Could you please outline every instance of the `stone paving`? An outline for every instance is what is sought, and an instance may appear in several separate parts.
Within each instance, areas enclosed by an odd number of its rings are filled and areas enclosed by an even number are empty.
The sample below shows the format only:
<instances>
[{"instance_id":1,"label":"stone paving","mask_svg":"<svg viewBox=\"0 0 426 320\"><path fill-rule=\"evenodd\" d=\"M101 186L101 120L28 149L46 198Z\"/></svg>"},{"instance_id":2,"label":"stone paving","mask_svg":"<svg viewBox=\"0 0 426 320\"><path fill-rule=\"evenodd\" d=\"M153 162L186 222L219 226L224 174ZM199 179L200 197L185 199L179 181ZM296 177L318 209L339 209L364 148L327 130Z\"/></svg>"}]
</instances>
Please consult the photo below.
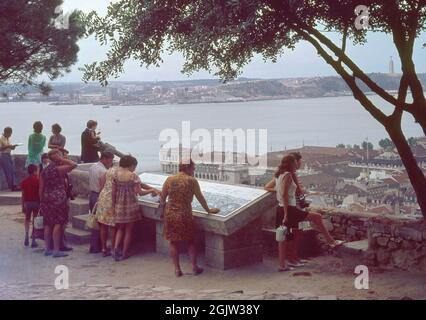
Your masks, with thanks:
<instances>
[{"instance_id":1,"label":"stone paving","mask_svg":"<svg viewBox=\"0 0 426 320\"><path fill-rule=\"evenodd\" d=\"M40 283L27 284L19 283L5 285L0 285L0 300L10 300L18 299L25 300L80 300L84 299L91 300L248 300L338 300L337 296L329 295L317 296L307 292L299 292L295 293L285 292L251 291L245 291L241 290L233 291L217 289L200 290L182 289L173 289L169 287L161 286L138 285L133 287L121 286L114 286L105 284L89 285L82 283L70 286L69 289L57 290L53 285Z\"/></svg>"}]
</instances>

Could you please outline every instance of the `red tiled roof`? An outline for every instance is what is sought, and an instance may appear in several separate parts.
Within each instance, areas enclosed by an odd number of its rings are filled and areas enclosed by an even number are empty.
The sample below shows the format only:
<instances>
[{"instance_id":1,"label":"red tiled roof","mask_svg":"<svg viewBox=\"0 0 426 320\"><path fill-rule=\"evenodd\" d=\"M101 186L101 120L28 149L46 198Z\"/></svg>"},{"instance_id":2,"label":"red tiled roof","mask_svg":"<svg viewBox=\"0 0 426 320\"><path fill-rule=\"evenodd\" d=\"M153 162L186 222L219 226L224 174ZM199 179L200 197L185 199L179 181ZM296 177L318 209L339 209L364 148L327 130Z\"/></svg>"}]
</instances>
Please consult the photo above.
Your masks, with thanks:
<instances>
[{"instance_id":1,"label":"red tiled roof","mask_svg":"<svg viewBox=\"0 0 426 320\"><path fill-rule=\"evenodd\" d=\"M394 212L391 210L386 206L382 205L374 208L368 208L367 211L371 213L384 214L389 214Z\"/></svg>"}]
</instances>

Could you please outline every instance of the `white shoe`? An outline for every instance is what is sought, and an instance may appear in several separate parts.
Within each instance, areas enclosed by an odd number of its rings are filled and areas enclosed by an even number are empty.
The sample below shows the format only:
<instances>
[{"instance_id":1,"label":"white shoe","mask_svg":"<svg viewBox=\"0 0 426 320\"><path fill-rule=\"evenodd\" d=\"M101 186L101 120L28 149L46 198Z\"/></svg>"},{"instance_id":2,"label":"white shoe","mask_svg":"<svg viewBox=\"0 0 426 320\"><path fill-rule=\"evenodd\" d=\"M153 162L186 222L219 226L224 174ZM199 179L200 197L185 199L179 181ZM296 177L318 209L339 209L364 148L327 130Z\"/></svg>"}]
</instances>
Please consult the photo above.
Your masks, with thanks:
<instances>
[{"instance_id":1,"label":"white shoe","mask_svg":"<svg viewBox=\"0 0 426 320\"><path fill-rule=\"evenodd\" d=\"M299 268L300 267L304 267L305 265L304 263L298 262L292 263L294 262L288 262L288 265L291 267Z\"/></svg>"}]
</instances>

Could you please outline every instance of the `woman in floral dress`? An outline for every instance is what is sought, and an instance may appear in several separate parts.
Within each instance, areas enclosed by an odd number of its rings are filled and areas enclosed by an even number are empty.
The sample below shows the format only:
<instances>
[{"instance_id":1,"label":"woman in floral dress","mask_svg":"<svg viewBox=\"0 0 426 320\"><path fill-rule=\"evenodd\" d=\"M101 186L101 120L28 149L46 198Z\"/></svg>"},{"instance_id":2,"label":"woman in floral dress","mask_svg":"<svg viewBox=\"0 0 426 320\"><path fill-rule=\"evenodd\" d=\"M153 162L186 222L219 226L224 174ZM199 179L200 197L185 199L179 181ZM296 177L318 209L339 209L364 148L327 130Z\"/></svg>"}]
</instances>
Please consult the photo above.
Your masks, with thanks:
<instances>
[{"instance_id":1,"label":"woman in floral dress","mask_svg":"<svg viewBox=\"0 0 426 320\"><path fill-rule=\"evenodd\" d=\"M141 214L138 201L138 196L148 195L146 194L158 195L162 192L143 183L135 172L137 165L137 160L131 156L125 156L120 159L119 166L114 172L112 183L112 197L113 219L117 229L114 246L113 258L117 261L130 258L129 251L132 239L134 224L141 219ZM122 254L119 249L123 243L123 249Z\"/></svg>"},{"instance_id":2,"label":"woman in floral dress","mask_svg":"<svg viewBox=\"0 0 426 320\"><path fill-rule=\"evenodd\" d=\"M168 199L165 209L163 234L166 240L170 241L170 253L172 257L175 268L175 275L180 278L183 274L180 267L178 245L183 242L188 244L188 249L192 259L193 272L196 276L204 271L197 265L197 254L194 242L194 237L195 231L192 212L192 203L194 195L208 214L214 214L218 213L220 209L209 207L200 189L198 181L193 177L195 169L195 164L190 160L188 164L180 163L179 168L179 173L173 176L168 177L163 186L161 198L161 203L165 203L166 199Z\"/></svg>"},{"instance_id":3,"label":"woman in floral dress","mask_svg":"<svg viewBox=\"0 0 426 320\"><path fill-rule=\"evenodd\" d=\"M64 158L59 150L53 150L48 153L49 158L51 162L43 171L40 178L40 213L43 217L45 229L44 237L46 246L45 253L46 257L53 254L54 258L67 256L68 255L60 251L60 247L63 236L63 229L68 221L69 206L65 178L67 174L77 167L76 163L68 159ZM52 236L53 238L53 251L52 253L51 246Z\"/></svg>"},{"instance_id":4,"label":"woman in floral dress","mask_svg":"<svg viewBox=\"0 0 426 320\"><path fill-rule=\"evenodd\" d=\"M111 255L110 251L107 247L107 241L109 234L111 235L112 247L114 249L116 232L115 224L112 207L112 186L116 168L114 167L109 169L101 180L101 191L97 202L96 211L96 218L99 224L100 228L100 234L102 249L103 256L106 257Z\"/></svg>"}]
</instances>

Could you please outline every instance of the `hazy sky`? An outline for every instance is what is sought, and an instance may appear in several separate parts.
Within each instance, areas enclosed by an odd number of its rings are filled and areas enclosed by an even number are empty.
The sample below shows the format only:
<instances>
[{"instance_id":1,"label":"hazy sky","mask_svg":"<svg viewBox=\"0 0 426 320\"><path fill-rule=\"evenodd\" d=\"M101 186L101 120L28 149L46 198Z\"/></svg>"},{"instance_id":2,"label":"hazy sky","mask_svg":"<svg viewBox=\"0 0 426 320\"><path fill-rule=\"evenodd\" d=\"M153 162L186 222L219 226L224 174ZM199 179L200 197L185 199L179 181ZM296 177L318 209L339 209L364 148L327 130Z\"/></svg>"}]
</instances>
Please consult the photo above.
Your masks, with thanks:
<instances>
[{"instance_id":1,"label":"hazy sky","mask_svg":"<svg viewBox=\"0 0 426 320\"><path fill-rule=\"evenodd\" d=\"M314 49L308 43L299 43L294 51L288 51L275 63L263 61L261 57L255 57L243 70L242 77L259 78L283 78L287 77L336 75L333 69L318 57ZM348 51L351 57L367 72L387 72L390 56L394 57L396 72L400 69L396 51L390 37L382 34L372 34L367 45L354 47L349 45ZM125 73L118 79L129 81L152 81L198 79L214 78L206 72L199 72L189 77L181 73L184 58L179 54L163 56L164 63L158 68L153 67L149 69L140 66L138 62L130 61L126 64ZM105 57L106 47L102 47L91 37L80 41L79 61L73 68L72 72L58 81L81 81L81 72L77 69L87 63L101 60ZM67 12L77 8L86 12L96 10L101 14L105 14L109 0L64 0L64 11ZM418 72L426 72L426 49L421 49L421 43L426 43L426 36L424 33L418 40L415 55L415 60ZM330 34L335 40L339 39L338 34Z\"/></svg>"}]
</instances>

